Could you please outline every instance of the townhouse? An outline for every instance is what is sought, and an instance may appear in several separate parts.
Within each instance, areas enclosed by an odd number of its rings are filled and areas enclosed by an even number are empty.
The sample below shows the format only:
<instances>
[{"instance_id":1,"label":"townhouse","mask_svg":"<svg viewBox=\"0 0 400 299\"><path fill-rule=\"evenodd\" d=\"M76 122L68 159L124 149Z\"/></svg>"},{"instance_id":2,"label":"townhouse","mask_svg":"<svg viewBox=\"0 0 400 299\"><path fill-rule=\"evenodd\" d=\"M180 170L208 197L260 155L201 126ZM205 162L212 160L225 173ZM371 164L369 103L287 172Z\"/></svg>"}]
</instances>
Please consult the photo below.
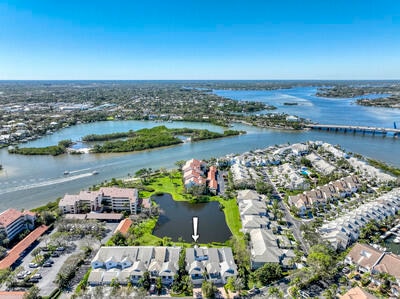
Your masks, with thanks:
<instances>
[{"instance_id":1,"label":"townhouse","mask_svg":"<svg viewBox=\"0 0 400 299\"><path fill-rule=\"evenodd\" d=\"M201 186L206 184L205 174L206 170L206 164L204 161L193 159L186 161L185 165L182 167L183 177L184 184L186 188L189 188L195 186Z\"/></svg>"},{"instance_id":2,"label":"townhouse","mask_svg":"<svg viewBox=\"0 0 400 299\"><path fill-rule=\"evenodd\" d=\"M206 163L200 160L192 159L188 160L182 168L183 178L184 185L186 189L188 189L195 186L208 187L208 191L213 194L218 194L217 168L215 166L211 166L207 173L207 167Z\"/></svg>"},{"instance_id":3,"label":"townhouse","mask_svg":"<svg viewBox=\"0 0 400 299\"><path fill-rule=\"evenodd\" d=\"M252 190L242 190L238 192L237 198L242 226L242 231L249 234L250 240L250 257L252 268L255 269L260 267L266 263L277 263L286 268L290 267L290 260L294 255L294 254L290 240L284 235L276 235L280 228L274 223L272 213L268 211L265 199L266 199L265 195L261 195Z\"/></svg>"},{"instance_id":4,"label":"townhouse","mask_svg":"<svg viewBox=\"0 0 400 299\"><path fill-rule=\"evenodd\" d=\"M277 236L273 234L271 230L263 229L252 229L249 234L250 234L251 269L256 269L262 266L266 263L275 263L279 264L285 268L289 268L291 264L290 261L295 255L293 250L287 248L291 242L284 236Z\"/></svg>"},{"instance_id":5,"label":"townhouse","mask_svg":"<svg viewBox=\"0 0 400 299\"><path fill-rule=\"evenodd\" d=\"M289 196L288 201L289 205L295 206L298 210L300 215L304 215L307 210L314 206L320 205L324 205L331 201L346 197L358 191L358 189L361 185L360 179L355 174L350 176L346 177L309 191L305 191L301 194Z\"/></svg>"},{"instance_id":6,"label":"townhouse","mask_svg":"<svg viewBox=\"0 0 400 299\"><path fill-rule=\"evenodd\" d=\"M113 280L117 280L121 284L127 284L129 280L132 284L137 284L143 276L145 272L149 272L150 278L153 281L159 277L161 277L162 284L169 285L173 283L174 277L178 270L178 263L181 247L170 247L136 246L115 246L111 247L101 247L96 255L91 262L92 270L89 276L88 281L90 285L109 285Z\"/></svg>"},{"instance_id":7,"label":"townhouse","mask_svg":"<svg viewBox=\"0 0 400 299\"><path fill-rule=\"evenodd\" d=\"M229 277L236 277L238 273L236 264L235 264L231 248L227 247L221 248L194 247L196 248L186 248L186 269L188 272L192 282L195 285L201 284L205 279L217 283L226 283Z\"/></svg>"},{"instance_id":8,"label":"townhouse","mask_svg":"<svg viewBox=\"0 0 400 299\"><path fill-rule=\"evenodd\" d=\"M364 204L342 216L332 221L327 222L322 225L319 230L322 238L330 243L336 249L344 249L357 240L361 229L369 222L373 220L380 221L396 214L400 209L400 189L398 188L383 195L375 200L375 201Z\"/></svg>"},{"instance_id":9,"label":"townhouse","mask_svg":"<svg viewBox=\"0 0 400 299\"><path fill-rule=\"evenodd\" d=\"M218 190L217 172L217 168L215 166L211 166L209 169L207 176L207 181L209 190L213 195L217 194Z\"/></svg>"}]
</instances>

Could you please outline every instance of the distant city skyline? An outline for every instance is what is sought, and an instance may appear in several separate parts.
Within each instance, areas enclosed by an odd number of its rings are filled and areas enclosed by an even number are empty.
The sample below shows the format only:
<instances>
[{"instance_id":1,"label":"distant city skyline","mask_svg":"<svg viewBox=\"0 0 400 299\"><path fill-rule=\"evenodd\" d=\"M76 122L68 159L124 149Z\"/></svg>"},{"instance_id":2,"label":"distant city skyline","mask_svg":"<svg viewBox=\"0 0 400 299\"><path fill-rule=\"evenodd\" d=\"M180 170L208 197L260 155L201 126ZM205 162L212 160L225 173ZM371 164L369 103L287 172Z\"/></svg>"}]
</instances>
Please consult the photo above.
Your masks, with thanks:
<instances>
[{"instance_id":1,"label":"distant city skyline","mask_svg":"<svg viewBox=\"0 0 400 299\"><path fill-rule=\"evenodd\" d=\"M284 1L208 1L158 1L48 1L0 0L0 80L265 80L375 80L400 79L400 2L387 0L379 1L300 1L296 0Z\"/></svg>"}]
</instances>

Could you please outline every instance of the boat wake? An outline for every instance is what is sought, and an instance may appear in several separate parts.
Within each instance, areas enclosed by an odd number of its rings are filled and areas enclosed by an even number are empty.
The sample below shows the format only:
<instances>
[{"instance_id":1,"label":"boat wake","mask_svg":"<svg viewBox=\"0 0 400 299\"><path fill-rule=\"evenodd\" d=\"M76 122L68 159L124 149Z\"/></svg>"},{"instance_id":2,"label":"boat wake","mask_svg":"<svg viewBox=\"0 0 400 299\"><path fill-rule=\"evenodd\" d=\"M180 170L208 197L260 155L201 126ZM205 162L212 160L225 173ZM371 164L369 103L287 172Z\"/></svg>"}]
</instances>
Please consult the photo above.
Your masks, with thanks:
<instances>
[{"instance_id":1,"label":"boat wake","mask_svg":"<svg viewBox=\"0 0 400 299\"><path fill-rule=\"evenodd\" d=\"M2 194L19 191L32 189L42 187L59 184L66 182L84 178L92 176L94 174L91 172L87 173L85 173L77 175L71 176L62 177L62 178L51 179L44 181L26 185L2 189L0 190L0 194Z\"/></svg>"}]
</instances>

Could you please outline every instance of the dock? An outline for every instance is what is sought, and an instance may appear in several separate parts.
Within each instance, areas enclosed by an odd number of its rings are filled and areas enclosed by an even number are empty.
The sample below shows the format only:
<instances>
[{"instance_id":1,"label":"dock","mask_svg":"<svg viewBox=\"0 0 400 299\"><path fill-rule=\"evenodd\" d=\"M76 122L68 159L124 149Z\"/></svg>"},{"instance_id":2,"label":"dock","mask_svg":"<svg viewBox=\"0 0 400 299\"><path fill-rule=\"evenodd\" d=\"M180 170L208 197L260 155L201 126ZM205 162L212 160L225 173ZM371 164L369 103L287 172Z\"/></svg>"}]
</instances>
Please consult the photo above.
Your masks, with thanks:
<instances>
[{"instance_id":1,"label":"dock","mask_svg":"<svg viewBox=\"0 0 400 299\"><path fill-rule=\"evenodd\" d=\"M366 134L376 136L392 137L396 137L400 136L400 129L394 128L387 128L373 127L363 126L341 125L315 124L308 124L304 127L314 130L334 132L343 133L362 134Z\"/></svg>"}]
</instances>

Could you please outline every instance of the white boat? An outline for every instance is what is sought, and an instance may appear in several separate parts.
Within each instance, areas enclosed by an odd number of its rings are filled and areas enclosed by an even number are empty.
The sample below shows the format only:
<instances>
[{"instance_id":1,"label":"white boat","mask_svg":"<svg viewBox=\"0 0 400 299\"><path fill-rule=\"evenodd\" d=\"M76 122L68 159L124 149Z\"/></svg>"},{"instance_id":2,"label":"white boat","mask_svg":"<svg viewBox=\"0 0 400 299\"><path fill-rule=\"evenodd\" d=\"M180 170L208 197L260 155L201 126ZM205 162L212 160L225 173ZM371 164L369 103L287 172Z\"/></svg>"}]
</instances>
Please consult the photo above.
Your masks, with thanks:
<instances>
[{"instance_id":1,"label":"white boat","mask_svg":"<svg viewBox=\"0 0 400 299\"><path fill-rule=\"evenodd\" d=\"M92 175L97 175L99 172L95 170L95 171L92 172Z\"/></svg>"},{"instance_id":2,"label":"white boat","mask_svg":"<svg viewBox=\"0 0 400 299\"><path fill-rule=\"evenodd\" d=\"M67 170L66 171L65 170L63 174L65 175L68 175L69 173L69 171Z\"/></svg>"}]
</instances>

